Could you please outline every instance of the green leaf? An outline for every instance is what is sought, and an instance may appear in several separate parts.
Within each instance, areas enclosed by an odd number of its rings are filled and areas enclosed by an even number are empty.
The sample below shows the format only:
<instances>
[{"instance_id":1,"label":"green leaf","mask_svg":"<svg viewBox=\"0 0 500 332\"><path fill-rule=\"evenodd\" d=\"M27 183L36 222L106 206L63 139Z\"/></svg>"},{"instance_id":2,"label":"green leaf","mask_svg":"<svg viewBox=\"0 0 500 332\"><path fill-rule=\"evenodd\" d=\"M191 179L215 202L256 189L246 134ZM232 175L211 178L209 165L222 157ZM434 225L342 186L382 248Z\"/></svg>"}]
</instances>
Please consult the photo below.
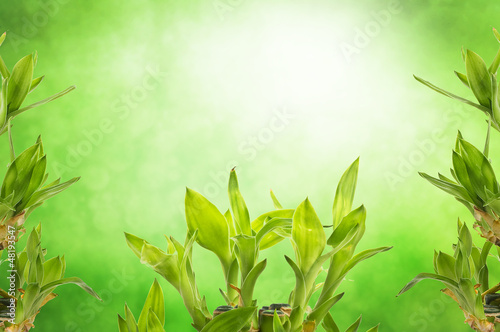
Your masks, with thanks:
<instances>
[{"instance_id":1,"label":"green leaf","mask_svg":"<svg viewBox=\"0 0 500 332\"><path fill-rule=\"evenodd\" d=\"M239 264L241 268L241 273L243 280L247 276L250 271L254 266L257 255L256 237L243 235L238 235L233 238L234 242L238 249L236 252L236 254L239 260Z\"/></svg>"},{"instance_id":2,"label":"green leaf","mask_svg":"<svg viewBox=\"0 0 500 332\"><path fill-rule=\"evenodd\" d=\"M251 222L251 226L254 231L257 232L263 227L266 222L266 221L270 220L274 218L292 218L294 213L294 209L281 209L279 210L275 210L265 213L261 215Z\"/></svg>"},{"instance_id":3,"label":"green leaf","mask_svg":"<svg viewBox=\"0 0 500 332\"><path fill-rule=\"evenodd\" d=\"M457 278L455 272L455 258L445 253L441 252L440 251L436 258L436 262L437 272L440 275L444 276L453 280L457 280Z\"/></svg>"},{"instance_id":4,"label":"green leaf","mask_svg":"<svg viewBox=\"0 0 500 332\"><path fill-rule=\"evenodd\" d=\"M84 282L79 278L75 277L71 277L69 278L65 278L54 281L45 285L41 288L41 292L45 292L49 289L68 284L75 284L94 297L99 300L102 301L102 300L97 293Z\"/></svg>"},{"instance_id":5,"label":"green leaf","mask_svg":"<svg viewBox=\"0 0 500 332\"><path fill-rule=\"evenodd\" d=\"M379 325L378 323L378 325L368 330L367 332L378 332L379 328L380 323Z\"/></svg>"},{"instance_id":6,"label":"green leaf","mask_svg":"<svg viewBox=\"0 0 500 332\"><path fill-rule=\"evenodd\" d=\"M293 307L302 305L306 298L306 289L305 278L299 267L297 265L292 259L285 255L285 258L288 264L291 266L296 278L296 283L294 291L294 299L293 303L290 303Z\"/></svg>"},{"instance_id":7,"label":"green leaf","mask_svg":"<svg viewBox=\"0 0 500 332\"><path fill-rule=\"evenodd\" d=\"M10 72L7 67L2 57L0 55L0 73L3 79L8 79L10 76Z\"/></svg>"},{"instance_id":8,"label":"green leaf","mask_svg":"<svg viewBox=\"0 0 500 332\"><path fill-rule=\"evenodd\" d=\"M149 309L148 317L147 322L147 332L164 332L163 324L152 309ZM143 331L145 330L141 330L139 327L139 331Z\"/></svg>"},{"instance_id":9,"label":"green leaf","mask_svg":"<svg viewBox=\"0 0 500 332\"><path fill-rule=\"evenodd\" d=\"M454 71L455 74L459 79L465 86L469 87L469 83L466 75L456 71Z\"/></svg>"},{"instance_id":10,"label":"green leaf","mask_svg":"<svg viewBox=\"0 0 500 332\"><path fill-rule=\"evenodd\" d=\"M343 274L347 273L349 271L359 263L365 260L370 258L379 253L387 251L393 248L391 247L380 247L378 248L377 248L365 250L355 255L346 265L343 270Z\"/></svg>"},{"instance_id":11,"label":"green leaf","mask_svg":"<svg viewBox=\"0 0 500 332\"><path fill-rule=\"evenodd\" d=\"M356 322L351 325L346 331L347 332L357 332L361 323L361 321L362 317L360 316L356 321Z\"/></svg>"},{"instance_id":12,"label":"green leaf","mask_svg":"<svg viewBox=\"0 0 500 332\"><path fill-rule=\"evenodd\" d=\"M277 310L275 310L273 318L273 332L286 332L276 311Z\"/></svg>"},{"instance_id":13,"label":"green leaf","mask_svg":"<svg viewBox=\"0 0 500 332\"><path fill-rule=\"evenodd\" d=\"M326 332L340 332L339 328L338 327L334 321L330 313L327 313L327 314L322 322L322 325Z\"/></svg>"},{"instance_id":14,"label":"green leaf","mask_svg":"<svg viewBox=\"0 0 500 332\"><path fill-rule=\"evenodd\" d=\"M186 218L189 231L191 233L198 229L197 243L203 247L215 253L219 258L224 266L229 267L232 261L229 244L229 228L226 219L212 203L196 191L186 188L185 206Z\"/></svg>"},{"instance_id":15,"label":"green leaf","mask_svg":"<svg viewBox=\"0 0 500 332\"><path fill-rule=\"evenodd\" d=\"M241 287L241 296L243 300L243 305L247 306L252 303L253 292L255 287L256 282L258 278L264 270L267 264L267 260L264 259L253 267L253 268L248 274L244 280Z\"/></svg>"},{"instance_id":16,"label":"green leaf","mask_svg":"<svg viewBox=\"0 0 500 332\"><path fill-rule=\"evenodd\" d=\"M357 243L364 232L364 226L366 218L366 210L363 205L348 214L348 215L344 217L339 225L337 226L328 240L328 244L335 248L339 246L342 243L348 238L354 236L357 232L360 228L360 236L357 235L358 239Z\"/></svg>"},{"instance_id":17,"label":"green leaf","mask_svg":"<svg viewBox=\"0 0 500 332\"><path fill-rule=\"evenodd\" d=\"M67 181L38 191L34 193L30 199L26 204L25 207L29 207L43 202L60 193L65 190L80 179L80 177L76 177L72 179Z\"/></svg>"},{"instance_id":18,"label":"green leaf","mask_svg":"<svg viewBox=\"0 0 500 332\"><path fill-rule=\"evenodd\" d=\"M232 211L234 216L237 233L251 236L253 231L251 230L249 213L245 202L240 192L236 173L233 168L230 173L230 177L228 187L229 198Z\"/></svg>"},{"instance_id":19,"label":"green leaf","mask_svg":"<svg viewBox=\"0 0 500 332\"><path fill-rule=\"evenodd\" d=\"M459 182L468 192L468 194L473 200L476 205L480 205L480 202L476 199L476 195L473 187L470 181L468 173L467 168L464 161L460 155L456 151L452 151L452 157L453 167L457 178Z\"/></svg>"},{"instance_id":20,"label":"green leaf","mask_svg":"<svg viewBox=\"0 0 500 332\"><path fill-rule=\"evenodd\" d=\"M260 243L264 237L277 228L288 226L292 226L292 219L286 218L273 218L264 225L258 232L255 238L256 238L256 244L258 248L260 244Z\"/></svg>"},{"instance_id":21,"label":"green leaf","mask_svg":"<svg viewBox=\"0 0 500 332\"><path fill-rule=\"evenodd\" d=\"M319 306L315 307L313 311L307 316L307 320L311 321L315 321L317 322L321 321L330 310L344 295L344 293L341 293L329 299L323 303Z\"/></svg>"},{"instance_id":22,"label":"green leaf","mask_svg":"<svg viewBox=\"0 0 500 332\"><path fill-rule=\"evenodd\" d=\"M333 205L333 223L334 229L341 221L351 210L354 198L355 191L357 183L357 179L359 166L359 158L352 163L344 173L341 178L339 182L337 187Z\"/></svg>"},{"instance_id":23,"label":"green leaf","mask_svg":"<svg viewBox=\"0 0 500 332\"><path fill-rule=\"evenodd\" d=\"M38 86L43 80L45 76L41 76L41 77L36 78L32 80L30 87L29 92L30 93L38 87Z\"/></svg>"},{"instance_id":24,"label":"green leaf","mask_svg":"<svg viewBox=\"0 0 500 332\"><path fill-rule=\"evenodd\" d=\"M476 194L485 200L485 193L484 189L485 187L494 193L498 193L498 184L492 167L489 161L481 151L465 140L461 140L460 143L462 149L461 154L468 171L472 186L474 186Z\"/></svg>"},{"instance_id":25,"label":"green leaf","mask_svg":"<svg viewBox=\"0 0 500 332\"><path fill-rule=\"evenodd\" d=\"M28 315L29 317L30 313L35 313L38 309L35 302L41 291L39 284L35 283L31 283L27 285L27 286L22 300L24 310Z\"/></svg>"},{"instance_id":26,"label":"green leaf","mask_svg":"<svg viewBox=\"0 0 500 332\"><path fill-rule=\"evenodd\" d=\"M200 332L233 332L238 331L248 324L256 311L258 307L241 307L228 311L217 316L204 327Z\"/></svg>"},{"instance_id":27,"label":"green leaf","mask_svg":"<svg viewBox=\"0 0 500 332\"><path fill-rule=\"evenodd\" d=\"M14 117L19 115L20 114L33 108L41 106L53 101L63 96L76 89L76 87L75 86L71 86L56 94L37 102L9 113L10 116Z\"/></svg>"},{"instance_id":28,"label":"green leaf","mask_svg":"<svg viewBox=\"0 0 500 332\"><path fill-rule=\"evenodd\" d=\"M127 244L138 258L142 258L141 257L142 248L145 242L144 240L136 236L129 233L124 232Z\"/></svg>"},{"instance_id":29,"label":"green leaf","mask_svg":"<svg viewBox=\"0 0 500 332\"><path fill-rule=\"evenodd\" d=\"M46 284L60 279L63 275L62 276L63 268L61 258L58 256L50 259L46 261L43 265L44 272L43 273L43 280L41 284L42 286Z\"/></svg>"},{"instance_id":30,"label":"green leaf","mask_svg":"<svg viewBox=\"0 0 500 332\"><path fill-rule=\"evenodd\" d=\"M129 332L126 322L119 314L118 317L119 332Z\"/></svg>"},{"instance_id":31,"label":"green leaf","mask_svg":"<svg viewBox=\"0 0 500 332\"><path fill-rule=\"evenodd\" d=\"M161 331L163 331L163 326L165 322L165 318L164 297L161 287L156 279L155 279L151 287L142 310L138 321L139 331L145 331L147 326L149 332L149 319L151 319L150 311L153 312L156 319L160 323Z\"/></svg>"},{"instance_id":32,"label":"green leaf","mask_svg":"<svg viewBox=\"0 0 500 332\"><path fill-rule=\"evenodd\" d=\"M132 313L127 305L125 303L125 320L129 331L139 332L139 330L135 319Z\"/></svg>"},{"instance_id":33,"label":"green leaf","mask_svg":"<svg viewBox=\"0 0 500 332\"><path fill-rule=\"evenodd\" d=\"M142 263L150 267L159 274L163 277L170 283L179 291L180 287L180 272L179 259L177 254L169 255L164 252L160 249L144 241L140 258Z\"/></svg>"},{"instance_id":34,"label":"green leaf","mask_svg":"<svg viewBox=\"0 0 500 332\"><path fill-rule=\"evenodd\" d=\"M5 32L1 35L0 36L0 46L2 45L6 37L6 32Z\"/></svg>"},{"instance_id":35,"label":"green leaf","mask_svg":"<svg viewBox=\"0 0 500 332\"><path fill-rule=\"evenodd\" d=\"M326 242L326 236L324 232L323 227L313 207L308 198L297 207L297 208L293 216L292 229L292 239L295 246L298 264L303 274L306 274L314 263L321 255L324 249Z\"/></svg>"},{"instance_id":36,"label":"green leaf","mask_svg":"<svg viewBox=\"0 0 500 332\"><path fill-rule=\"evenodd\" d=\"M458 284L459 288L460 291L466 302L466 306L465 307L461 304L464 309L474 314L474 309L476 301L476 295L474 287L470 279L461 278Z\"/></svg>"},{"instance_id":37,"label":"green leaf","mask_svg":"<svg viewBox=\"0 0 500 332\"><path fill-rule=\"evenodd\" d=\"M420 177L421 176L435 186L448 193L463 200L470 202L474 202L474 201L463 187L432 177L424 173L419 172Z\"/></svg>"},{"instance_id":38,"label":"green leaf","mask_svg":"<svg viewBox=\"0 0 500 332\"><path fill-rule=\"evenodd\" d=\"M491 79L490 74L486 65L482 58L477 54L473 51L467 50L465 63L466 65L466 71L470 87L472 91L481 105L490 108L491 106L492 92Z\"/></svg>"},{"instance_id":39,"label":"green leaf","mask_svg":"<svg viewBox=\"0 0 500 332\"><path fill-rule=\"evenodd\" d=\"M29 91L31 85L33 73L33 57L31 54L24 57L20 60L17 63L14 67L11 76L9 77L9 81L7 97L8 101L8 111L9 115L14 111L18 110L25 99Z\"/></svg>"},{"instance_id":40,"label":"green leaf","mask_svg":"<svg viewBox=\"0 0 500 332\"><path fill-rule=\"evenodd\" d=\"M273 191L271 189L270 193L275 209L283 209L283 207L279 201L276 197Z\"/></svg>"},{"instance_id":41,"label":"green leaf","mask_svg":"<svg viewBox=\"0 0 500 332\"><path fill-rule=\"evenodd\" d=\"M411 281L399 292L397 296L399 296L407 291L417 284L419 282L426 279L429 279L443 282L445 284L450 288L458 289L458 283L455 281L451 279L444 276L439 275L430 273L420 273Z\"/></svg>"},{"instance_id":42,"label":"green leaf","mask_svg":"<svg viewBox=\"0 0 500 332\"><path fill-rule=\"evenodd\" d=\"M493 28L493 32L495 37L497 40L498 41L500 42L500 33L496 30L498 29Z\"/></svg>"},{"instance_id":43,"label":"green leaf","mask_svg":"<svg viewBox=\"0 0 500 332\"><path fill-rule=\"evenodd\" d=\"M459 236L461 247L464 251L466 257L468 258L471 254L473 244L472 241L472 237L470 232L465 222L461 228Z\"/></svg>"},{"instance_id":44,"label":"green leaf","mask_svg":"<svg viewBox=\"0 0 500 332\"><path fill-rule=\"evenodd\" d=\"M463 98L444 90L440 88L439 88L431 83L420 78L416 76L414 76L416 80L437 92L444 95L448 97L459 101L463 103L467 104L476 108L488 115L490 114L490 110L489 108L482 105L479 105L473 102Z\"/></svg>"}]
</instances>

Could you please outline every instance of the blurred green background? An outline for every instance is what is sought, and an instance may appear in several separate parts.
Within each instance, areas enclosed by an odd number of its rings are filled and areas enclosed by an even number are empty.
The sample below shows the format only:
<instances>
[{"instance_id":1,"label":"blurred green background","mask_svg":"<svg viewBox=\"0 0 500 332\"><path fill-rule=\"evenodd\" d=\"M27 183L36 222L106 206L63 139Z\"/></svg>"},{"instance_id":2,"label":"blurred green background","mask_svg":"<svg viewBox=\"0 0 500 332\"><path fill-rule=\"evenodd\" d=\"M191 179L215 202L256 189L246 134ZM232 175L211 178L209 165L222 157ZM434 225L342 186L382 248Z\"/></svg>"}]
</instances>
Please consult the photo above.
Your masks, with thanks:
<instances>
[{"instance_id":1,"label":"blurred green background","mask_svg":"<svg viewBox=\"0 0 500 332\"><path fill-rule=\"evenodd\" d=\"M490 30L498 25L499 3L488 1L414 0L410 1L284 0L129 1L103 0L0 1L0 31L9 31L1 53L10 68L23 56L35 50L40 54L35 76L46 75L46 80L30 98L39 99L74 84L79 88L66 97L15 119L13 131L16 150L24 150L42 133L52 176L67 179L81 174L82 180L62 195L51 200L29 217L28 230L42 220L43 242L50 257L65 253L68 266L66 276L80 276L104 298L102 304L86 295L80 288L68 286L57 290L61 296L45 306L35 322L37 332L116 331L116 313L122 314L125 301L137 316L156 274L141 264L124 242L123 231L130 232L166 248L164 233L183 240L185 232L183 205L185 185L200 191L224 211L228 206L226 186L230 168L237 166L240 184L253 218L272 207L268 189L272 188L285 206L294 208L308 195L325 225L331 220L331 206L338 178L353 160L362 156L356 201L368 209L367 231L360 249L391 244L395 248L358 266L340 288L348 293L331 312L343 330L362 313L362 331L380 322L382 331L414 332L435 331L469 331L460 310L439 292L440 283L424 282L414 290L396 299L397 292L419 272L432 272L433 249L449 251L456 238L456 220L459 216L471 225L472 219L467 210L419 177L417 170L433 174L448 169L457 128L478 147L484 143L485 122L481 113L434 93L414 80L414 73L459 94L468 93L452 73L463 68L460 47L472 48L490 62L499 47ZM262 303L285 301L295 280L282 255L291 253L290 243L284 242L263 253L270 261L257 286L256 295ZM216 257L196 247L194 257L200 291L206 295L211 310L223 302L217 290L224 285ZM162 279L166 299L167 331L191 331L180 296ZM8 163L7 137L1 137L0 161ZM491 144L494 164L500 140L496 131ZM500 281L499 269L492 271L491 284Z\"/></svg>"}]
</instances>

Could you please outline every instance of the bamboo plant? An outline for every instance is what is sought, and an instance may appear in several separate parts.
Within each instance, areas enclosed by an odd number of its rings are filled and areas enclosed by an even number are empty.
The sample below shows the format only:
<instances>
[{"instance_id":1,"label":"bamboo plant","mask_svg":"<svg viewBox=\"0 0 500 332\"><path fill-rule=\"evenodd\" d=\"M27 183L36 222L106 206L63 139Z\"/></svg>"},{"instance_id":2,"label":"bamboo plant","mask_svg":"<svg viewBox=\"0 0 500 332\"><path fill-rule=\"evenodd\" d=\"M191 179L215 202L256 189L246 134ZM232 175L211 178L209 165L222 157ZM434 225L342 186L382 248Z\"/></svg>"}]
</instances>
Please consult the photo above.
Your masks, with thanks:
<instances>
[{"instance_id":1,"label":"bamboo plant","mask_svg":"<svg viewBox=\"0 0 500 332\"><path fill-rule=\"evenodd\" d=\"M432 184L451 195L458 201L466 206L473 216L472 223L473 227L484 240L483 244L475 244L466 222L458 221L458 241L453 246L453 254L434 252L434 273L422 273L418 275L400 291L399 295L410 289L421 280L430 279L442 282L446 287L442 291L456 301L465 316L465 321L473 330L491 332L500 326L500 283L490 288L489 283L490 276L498 283L498 278L490 275L488 269L490 250L494 245L500 254L500 188L489 157L490 127L500 131L500 98L498 91L497 73L500 63L500 49L489 67L476 52L462 50L462 57L465 63L465 73L455 72L456 76L470 90L478 102L474 102L446 91L422 79L415 77L419 82L446 96L481 110L487 117L486 141L482 151L463 138L462 133L458 133L452 155L451 178L440 174L436 178L420 172L420 175ZM500 42L500 34L493 28L496 39Z\"/></svg>"},{"instance_id":2,"label":"bamboo plant","mask_svg":"<svg viewBox=\"0 0 500 332\"><path fill-rule=\"evenodd\" d=\"M8 274L4 277L10 282L7 290L0 289L0 331L13 332L30 330L41 307L57 296L53 292L57 286L68 284L76 284L93 296L99 298L97 294L78 277L64 278L66 264L64 257L45 258L46 253L41 244L41 224L30 232L25 249L20 250L15 246L19 239L26 231L25 226L26 218L38 207L50 198L65 190L80 178L74 178L61 184L60 179L47 183L47 161L40 136L34 144L16 156L14 149L12 130L12 120L26 111L54 100L73 90L73 86L52 96L27 106L23 106L26 97L36 89L43 80L44 76L34 78L33 74L37 61L37 53L25 56L17 62L10 72L0 55L0 72L2 79L0 98L0 136L7 133L9 144L9 155L4 158L10 158L5 176L0 191L0 267ZM0 36L0 47L6 37L6 32Z\"/></svg>"},{"instance_id":3,"label":"bamboo plant","mask_svg":"<svg viewBox=\"0 0 500 332\"><path fill-rule=\"evenodd\" d=\"M327 332L340 332L329 310L345 295L335 293L349 271L360 262L390 248L382 247L363 251L355 255L355 250L365 231L366 209L362 206L352 210L359 163L357 159L346 171L339 182L333 204L333 223L324 226L320 221L309 199L304 200L296 209L285 209L271 190L271 196L275 209L261 215L252 221L245 201L240 191L235 169L230 172L228 188L230 208L224 214L201 194L191 189L186 189L185 206L187 229L186 241L182 244L172 237L166 237L168 245L165 251L134 235L125 232L126 242L140 261L161 275L179 292L192 319L192 325L195 330L204 332L271 331L298 332L312 332L322 325ZM259 308L253 294L257 280L266 267L267 259L259 260L260 252L273 246L285 238L289 238L295 253L295 259L285 256L286 261L294 272L296 283L286 303L276 303ZM220 292L225 303L211 313L203 296L199 292L192 267L192 250L195 243L215 254L221 263L225 286ZM120 332L138 331L133 316L126 307L125 319L119 317ZM144 321L151 319L157 322L155 316L144 318L149 309L145 306L142 312L142 329L139 321L139 331L162 331L163 321L159 318L162 328L150 327ZM361 321L361 317L346 331L351 332L357 331ZM326 271L326 281L321 283L316 280L322 271ZM316 292L321 292L316 303L311 303L311 297ZM334 229L328 237L324 229ZM371 332L377 331L379 327L374 327Z\"/></svg>"}]
</instances>

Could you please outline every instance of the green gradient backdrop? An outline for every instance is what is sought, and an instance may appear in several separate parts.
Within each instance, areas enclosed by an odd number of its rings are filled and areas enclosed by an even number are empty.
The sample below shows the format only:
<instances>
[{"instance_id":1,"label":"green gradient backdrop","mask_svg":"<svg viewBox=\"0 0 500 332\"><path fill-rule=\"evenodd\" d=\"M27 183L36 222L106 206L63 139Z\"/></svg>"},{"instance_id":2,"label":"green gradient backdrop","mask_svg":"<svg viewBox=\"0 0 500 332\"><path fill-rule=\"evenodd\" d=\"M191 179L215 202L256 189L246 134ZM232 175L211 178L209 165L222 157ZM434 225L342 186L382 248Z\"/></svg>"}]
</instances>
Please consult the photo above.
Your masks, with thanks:
<instances>
[{"instance_id":1,"label":"green gradient backdrop","mask_svg":"<svg viewBox=\"0 0 500 332\"><path fill-rule=\"evenodd\" d=\"M166 246L163 234L184 238L183 196L186 185L203 193L223 211L227 208L226 182L229 169L238 165L240 183L253 217L272 207L268 192L271 187L286 206L294 207L308 195L324 223L329 223L334 190L341 173L358 156L362 156L356 204L364 203L368 211L367 232L361 248L394 244L394 249L355 268L341 288L348 293L331 311L343 329L363 313L363 331L381 321L381 331L468 331L459 308L441 295L439 283L426 282L396 300L395 295L416 273L432 270L433 249L450 251L458 215L471 223L469 213L451 198L431 187L416 174L419 169L433 174L448 168L457 128L474 143L482 145L484 128L480 113L433 93L412 79L413 72L455 92L466 92L451 70L463 68L459 47L473 48L490 61L498 47L490 29L498 24L499 5L489 1L414 0L400 2L400 10L378 24L373 13L389 10L390 1L263 0L149 1L86 0L0 1L0 30L10 32L0 51L10 68L20 57L36 49L40 55L36 74L48 76L35 95L40 98L76 83L79 89L62 99L15 120L14 134L16 150L23 150L42 133L52 176L82 176L82 181L32 214L27 229L43 221L43 242L50 256L65 254L68 262L67 276L80 276L104 297L104 303L97 302L75 287L60 288L60 297L48 304L36 320L36 331L116 331L116 313L122 313L125 301L138 315L155 274L140 263L124 242L123 231L134 233L160 246ZM292 251L285 241L265 254L271 262L258 283L256 295L263 302L284 300L294 281L282 254ZM223 285L218 264L213 256L197 248L194 254L199 286L211 309L221 302L217 288ZM166 297L167 331L189 331L189 319L176 292L162 280ZM2 163L7 163L6 136L0 141ZM349 45L358 49L349 57L341 50ZM371 36L363 41L358 32L369 28ZM493 152L500 144L498 132L493 134ZM443 136L430 139L436 131Z\"/></svg>"}]
</instances>

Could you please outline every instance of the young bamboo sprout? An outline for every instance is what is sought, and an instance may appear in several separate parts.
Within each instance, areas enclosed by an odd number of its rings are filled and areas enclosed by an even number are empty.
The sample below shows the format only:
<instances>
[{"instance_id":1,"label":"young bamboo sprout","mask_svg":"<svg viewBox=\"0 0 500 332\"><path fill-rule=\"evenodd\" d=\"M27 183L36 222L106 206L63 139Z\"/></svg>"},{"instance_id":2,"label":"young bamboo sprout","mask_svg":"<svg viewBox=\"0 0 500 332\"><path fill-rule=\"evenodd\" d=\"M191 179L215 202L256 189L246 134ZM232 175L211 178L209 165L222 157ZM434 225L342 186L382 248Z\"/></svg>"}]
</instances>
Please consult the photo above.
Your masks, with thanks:
<instances>
[{"instance_id":1,"label":"young bamboo sprout","mask_svg":"<svg viewBox=\"0 0 500 332\"><path fill-rule=\"evenodd\" d=\"M75 277L64 278L66 263L64 257L45 258L46 253L41 244L41 225L33 229L28 238L26 248L19 250L15 247L21 235L26 232L24 225L28 216L48 199L60 193L79 180L78 176L61 184L60 179L47 183L47 159L40 136L35 143L17 156L14 149L11 121L18 115L32 108L43 105L60 97L74 89L70 87L57 94L27 106L22 105L27 96L37 88L44 77L32 78L37 61L37 54L24 56L10 72L0 55L0 72L2 79L0 97L0 135L7 133L9 140L9 156L4 156L10 160L0 191L0 258L6 250L6 259L0 260L0 264L8 271L9 289L0 291L0 331L13 332L25 332L34 327L34 321L43 306L57 296L53 291L59 286L67 284L76 284L96 298L100 299L98 295L80 279ZM0 36L0 47L6 37L6 32Z\"/></svg>"},{"instance_id":2,"label":"young bamboo sprout","mask_svg":"<svg viewBox=\"0 0 500 332\"><path fill-rule=\"evenodd\" d=\"M338 331L329 310L344 294L334 294L347 273L360 262L390 248L384 247L367 250L355 254L355 247L364 235L366 212L363 206L351 211L358 172L358 160L356 160L343 175L338 186L333 206L333 233L328 237L308 198L295 209L284 209L272 191L271 196L276 209L263 214L252 221L245 201L240 191L235 169L230 172L228 188L230 210L222 214L219 209L199 193L191 189L186 189L185 206L188 233L186 242L183 246L172 238L167 238L168 244L166 252L131 234L125 233L127 244L141 261L165 278L180 294L193 321L192 325L196 330L204 332L255 332L259 331L312 332L325 320L323 326L327 332ZM273 246L288 237L296 253L296 262L285 256L296 277L296 285L290 296L290 303L276 303L257 310L257 301L253 294L259 277L266 267L266 260L259 261L259 252ZM203 297L199 293L192 268L192 247L194 243L214 253L220 261L226 290L219 290L227 305L218 307L212 316ZM329 260L329 267L325 283L317 283L316 279ZM319 299L310 311L308 307L312 294L322 289ZM356 331L360 324L359 320L347 330ZM322 254L326 246L331 247L327 254ZM119 326L125 326L127 319L122 319ZM378 331L377 326L369 331Z\"/></svg>"},{"instance_id":3,"label":"young bamboo sprout","mask_svg":"<svg viewBox=\"0 0 500 332\"><path fill-rule=\"evenodd\" d=\"M477 101L476 103L443 90L417 77L416 79L439 93L460 101L483 111L487 117L487 126L486 141L483 152L464 139L461 133L458 133L452 155L451 177L447 177L439 173L437 178L421 173L419 174L432 184L451 195L458 201L466 206L474 217L473 226L486 241L482 246L475 246L466 223L458 222L458 242L454 246L454 254L450 255L442 252L434 252L434 273L422 273L418 275L401 290L398 296L410 289L421 280L430 279L442 282L447 287L442 291L457 302L464 314L466 323L474 330L488 332L495 332L495 327L500 325L498 300L500 287L496 286L489 288L488 282L489 276L487 259L491 248L494 244L499 251L500 239L500 222L498 218L500 211L500 187L489 159L490 126L500 131L500 99L496 74L500 64L500 49L489 68L479 55L467 49L462 55L465 62L466 74L454 72L464 85L471 90ZM494 29L495 38L500 42L500 34Z\"/></svg>"}]
</instances>

